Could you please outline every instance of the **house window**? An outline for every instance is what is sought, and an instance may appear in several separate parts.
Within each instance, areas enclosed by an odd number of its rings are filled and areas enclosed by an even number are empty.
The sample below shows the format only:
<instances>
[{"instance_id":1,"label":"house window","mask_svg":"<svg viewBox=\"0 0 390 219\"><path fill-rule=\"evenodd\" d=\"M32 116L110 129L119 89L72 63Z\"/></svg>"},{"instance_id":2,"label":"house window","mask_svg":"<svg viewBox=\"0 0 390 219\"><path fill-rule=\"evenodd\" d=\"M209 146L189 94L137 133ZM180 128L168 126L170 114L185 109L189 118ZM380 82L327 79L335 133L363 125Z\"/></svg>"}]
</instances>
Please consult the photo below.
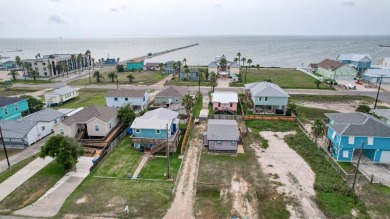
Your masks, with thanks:
<instances>
[{"instance_id":1,"label":"house window","mask_svg":"<svg viewBox=\"0 0 390 219\"><path fill-rule=\"evenodd\" d=\"M156 129L155 132L156 134L160 134L161 132L161 130Z\"/></svg>"},{"instance_id":2,"label":"house window","mask_svg":"<svg viewBox=\"0 0 390 219\"><path fill-rule=\"evenodd\" d=\"M44 66L43 70L46 71L46 68Z\"/></svg>"},{"instance_id":3,"label":"house window","mask_svg":"<svg viewBox=\"0 0 390 219\"><path fill-rule=\"evenodd\" d=\"M257 98L260 100L258 101L262 101L262 97Z\"/></svg>"},{"instance_id":4,"label":"house window","mask_svg":"<svg viewBox=\"0 0 390 219\"><path fill-rule=\"evenodd\" d=\"M34 63L34 65L37 65L37 63Z\"/></svg>"},{"instance_id":5,"label":"house window","mask_svg":"<svg viewBox=\"0 0 390 219\"><path fill-rule=\"evenodd\" d=\"M349 151L343 151L342 157L345 158L349 158Z\"/></svg>"},{"instance_id":6,"label":"house window","mask_svg":"<svg viewBox=\"0 0 390 219\"><path fill-rule=\"evenodd\" d=\"M109 128L111 129L112 128L112 124L110 122L109 124Z\"/></svg>"},{"instance_id":7,"label":"house window","mask_svg":"<svg viewBox=\"0 0 390 219\"><path fill-rule=\"evenodd\" d=\"M47 65L44 63L42 63L42 65Z\"/></svg>"},{"instance_id":8,"label":"house window","mask_svg":"<svg viewBox=\"0 0 390 219\"><path fill-rule=\"evenodd\" d=\"M14 104L15 110L18 111L18 104Z\"/></svg>"},{"instance_id":9,"label":"house window","mask_svg":"<svg viewBox=\"0 0 390 219\"><path fill-rule=\"evenodd\" d=\"M145 101L145 95L143 98L143 101Z\"/></svg>"},{"instance_id":10,"label":"house window","mask_svg":"<svg viewBox=\"0 0 390 219\"><path fill-rule=\"evenodd\" d=\"M231 141L231 146L236 146L236 141Z\"/></svg>"},{"instance_id":11,"label":"house window","mask_svg":"<svg viewBox=\"0 0 390 219\"><path fill-rule=\"evenodd\" d=\"M268 97L265 97L265 101L268 101Z\"/></svg>"},{"instance_id":12,"label":"house window","mask_svg":"<svg viewBox=\"0 0 390 219\"><path fill-rule=\"evenodd\" d=\"M230 103L230 107L233 107L233 103Z\"/></svg>"},{"instance_id":13,"label":"house window","mask_svg":"<svg viewBox=\"0 0 390 219\"><path fill-rule=\"evenodd\" d=\"M60 134L63 135L64 135L64 129L61 128L60 130Z\"/></svg>"},{"instance_id":14,"label":"house window","mask_svg":"<svg viewBox=\"0 0 390 219\"><path fill-rule=\"evenodd\" d=\"M45 130L45 126L43 126L41 128L43 132Z\"/></svg>"},{"instance_id":15,"label":"house window","mask_svg":"<svg viewBox=\"0 0 390 219\"><path fill-rule=\"evenodd\" d=\"M95 125L95 131L100 131L99 126L100 125Z\"/></svg>"},{"instance_id":16,"label":"house window","mask_svg":"<svg viewBox=\"0 0 390 219\"><path fill-rule=\"evenodd\" d=\"M217 146L218 145L222 145L222 141L216 141Z\"/></svg>"},{"instance_id":17,"label":"house window","mask_svg":"<svg viewBox=\"0 0 390 219\"><path fill-rule=\"evenodd\" d=\"M221 103L218 103L218 107L221 107Z\"/></svg>"},{"instance_id":18,"label":"house window","mask_svg":"<svg viewBox=\"0 0 390 219\"><path fill-rule=\"evenodd\" d=\"M135 129L136 134L137 133L140 133L140 129Z\"/></svg>"},{"instance_id":19,"label":"house window","mask_svg":"<svg viewBox=\"0 0 390 219\"><path fill-rule=\"evenodd\" d=\"M115 96L114 101L118 101L118 98L116 97Z\"/></svg>"},{"instance_id":20,"label":"house window","mask_svg":"<svg viewBox=\"0 0 390 219\"><path fill-rule=\"evenodd\" d=\"M36 67L35 70L38 71L38 67Z\"/></svg>"},{"instance_id":21,"label":"house window","mask_svg":"<svg viewBox=\"0 0 390 219\"><path fill-rule=\"evenodd\" d=\"M7 107L2 108L4 109L4 114L7 115L8 114L8 110Z\"/></svg>"},{"instance_id":22,"label":"house window","mask_svg":"<svg viewBox=\"0 0 390 219\"><path fill-rule=\"evenodd\" d=\"M125 101L128 101L128 98L125 98Z\"/></svg>"},{"instance_id":23,"label":"house window","mask_svg":"<svg viewBox=\"0 0 390 219\"><path fill-rule=\"evenodd\" d=\"M367 145L373 145L374 138L372 137L368 137L367 140Z\"/></svg>"},{"instance_id":24,"label":"house window","mask_svg":"<svg viewBox=\"0 0 390 219\"><path fill-rule=\"evenodd\" d=\"M354 140L355 140L354 136L349 136L348 140L348 144L354 144Z\"/></svg>"}]
</instances>

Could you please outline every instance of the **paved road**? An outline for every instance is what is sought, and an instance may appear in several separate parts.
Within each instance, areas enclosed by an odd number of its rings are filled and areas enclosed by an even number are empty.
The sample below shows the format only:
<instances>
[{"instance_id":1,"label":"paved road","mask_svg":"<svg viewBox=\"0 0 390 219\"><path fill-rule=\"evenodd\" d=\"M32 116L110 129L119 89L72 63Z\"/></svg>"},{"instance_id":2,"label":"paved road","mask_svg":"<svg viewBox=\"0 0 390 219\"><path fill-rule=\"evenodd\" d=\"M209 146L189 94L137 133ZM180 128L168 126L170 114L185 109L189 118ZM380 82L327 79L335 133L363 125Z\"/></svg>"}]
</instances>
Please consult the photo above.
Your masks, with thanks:
<instances>
[{"instance_id":1,"label":"paved road","mask_svg":"<svg viewBox=\"0 0 390 219\"><path fill-rule=\"evenodd\" d=\"M85 178L89 173L89 169L92 165L92 157L80 157L78 162L76 165L76 172L74 171L68 173L61 179L49 190L40 198L37 201L30 205L14 212L15 215L19 215L33 217L52 217L56 215L59 211L65 201L68 197L77 187Z\"/></svg>"},{"instance_id":2,"label":"paved road","mask_svg":"<svg viewBox=\"0 0 390 219\"><path fill-rule=\"evenodd\" d=\"M51 162L54 159L50 157L46 157L45 159L39 158L36 159L23 168L7 179L7 180L0 184L0 201L1 201L11 193L18 187L31 177L41 169Z\"/></svg>"}]
</instances>

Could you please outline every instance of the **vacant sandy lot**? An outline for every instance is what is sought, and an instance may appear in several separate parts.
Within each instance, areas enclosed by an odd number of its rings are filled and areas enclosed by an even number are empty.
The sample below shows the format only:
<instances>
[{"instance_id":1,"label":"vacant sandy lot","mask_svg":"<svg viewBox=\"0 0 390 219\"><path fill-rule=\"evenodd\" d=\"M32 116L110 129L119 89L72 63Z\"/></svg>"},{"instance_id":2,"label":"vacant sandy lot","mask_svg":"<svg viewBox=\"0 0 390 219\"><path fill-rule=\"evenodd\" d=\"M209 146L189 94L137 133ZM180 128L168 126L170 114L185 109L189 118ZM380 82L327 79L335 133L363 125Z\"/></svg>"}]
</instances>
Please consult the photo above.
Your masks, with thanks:
<instances>
[{"instance_id":1,"label":"vacant sandy lot","mask_svg":"<svg viewBox=\"0 0 390 219\"><path fill-rule=\"evenodd\" d=\"M323 102L325 103L317 102L304 102L298 102L298 104L302 106L315 108L332 110L344 113L355 112L357 107L361 104L366 104L361 101L356 101L344 103L338 102ZM380 105L390 107L390 105L388 104L382 103L378 105ZM373 104L369 105L372 109L374 106Z\"/></svg>"},{"instance_id":2,"label":"vacant sandy lot","mask_svg":"<svg viewBox=\"0 0 390 219\"><path fill-rule=\"evenodd\" d=\"M261 165L265 172L271 175L274 181L281 185L277 189L280 194L285 194L288 201L288 209L291 215L291 218L326 218L312 199L316 196L313 186L315 181L315 175L308 164L293 150L283 141L283 137L287 135L295 134L295 132L277 132L265 131L259 133L262 137L268 140L269 147L266 150L261 148L255 143L251 145L254 149Z\"/></svg>"}]
</instances>

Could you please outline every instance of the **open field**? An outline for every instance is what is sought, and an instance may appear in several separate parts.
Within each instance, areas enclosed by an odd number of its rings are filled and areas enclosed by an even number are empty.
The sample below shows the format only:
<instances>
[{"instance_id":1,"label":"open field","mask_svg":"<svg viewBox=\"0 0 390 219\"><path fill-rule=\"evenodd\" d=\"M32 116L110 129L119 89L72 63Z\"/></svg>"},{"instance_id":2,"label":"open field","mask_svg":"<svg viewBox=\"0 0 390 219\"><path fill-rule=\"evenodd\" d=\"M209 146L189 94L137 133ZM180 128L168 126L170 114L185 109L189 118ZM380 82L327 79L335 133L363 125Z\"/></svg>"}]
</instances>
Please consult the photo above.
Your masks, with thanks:
<instances>
[{"instance_id":1,"label":"open field","mask_svg":"<svg viewBox=\"0 0 390 219\"><path fill-rule=\"evenodd\" d=\"M25 159L11 166L11 170L5 170L4 172L0 173L0 184L6 180L21 169L27 165L35 159L37 158L35 156L31 156L31 157Z\"/></svg>"},{"instance_id":2,"label":"open field","mask_svg":"<svg viewBox=\"0 0 390 219\"><path fill-rule=\"evenodd\" d=\"M326 113L337 113L337 111L332 110L315 108L309 107L299 106L297 109L297 117L302 120L304 121L318 119L316 118L322 119L326 119L327 117L323 114Z\"/></svg>"},{"instance_id":3,"label":"open field","mask_svg":"<svg viewBox=\"0 0 390 219\"><path fill-rule=\"evenodd\" d=\"M371 97L358 95L316 95L296 94L291 94L289 100L295 102L295 103L304 102L333 102L342 103L358 101L369 104L375 102L375 99Z\"/></svg>"},{"instance_id":4,"label":"open field","mask_svg":"<svg viewBox=\"0 0 390 219\"><path fill-rule=\"evenodd\" d=\"M365 203L372 218L390 218L390 187L384 186L386 185L376 184L368 184L359 189L358 193L359 195Z\"/></svg>"},{"instance_id":5,"label":"open field","mask_svg":"<svg viewBox=\"0 0 390 219\"><path fill-rule=\"evenodd\" d=\"M258 82L268 79L272 80L272 82L277 84L283 88L290 88L311 89L317 89L316 84L314 83L315 79L312 77L300 71L294 69L274 68L262 68L258 70L253 68L248 70L247 77L247 83ZM327 84L321 83L319 89L331 89ZM245 69L243 69L243 75L245 75Z\"/></svg>"},{"instance_id":6,"label":"open field","mask_svg":"<svg viewBox=\"0 0 390 219\"><path fill-rule=\"evenodd\" d=\"M11 96L23 94L37 91L41 90L43 89L31 88L10 88L6 90L1 90L0 88L1 96Z\"/></svg>"},{"instance_id":7,"label":"open field","mask_svg":"<svg viewBox=\"0 0 390 219\"><path fill-rule=\"evenodd\" d=\"M154 72L149 71L147 72L119 72L119 84L145 85L151 85L156 83L161 80L167 76L166 74L162 74L158 71L154 71ZM102 74L104 78L103 79L102 78L100 83L97 83L95 78L92 77L93 72L91 72L91 84L98 85L105 85L109 84L116 85L116 78L113 83L112 81L108 76L109 72L105 72ZM70 82L68 85L78 85L78 86L90 84L90 80L88 76L87 78L85 78ZM131 84L129 81L129 79L125 78L130 74L131 74L135 77L134 78Z\"/></svg>"},{"instance_id":8,"label":"open field","mask_svg":"<svg viewBox=\"0 0 390 219\"><path fill-rule=\"evenodd\" d=\"M26 206L36 201L40 197L48 190L60 179L66 174L62 167L54 161L53 161L39 171L33 176L13 191L13 192L0 202L0 213L4 213L6 214Z\"/></svg>"},{"instance_id":9,"label":"open field","mask_svg":"<svg viewBox=\"0 0 390 219\"><path fill-rule=\"evenodd\" d=\"M79 97L70 100L63 104L59 106L53 107L54 109L67 108L73 108L84 107L92 105L103 105L103 107L106 103L105 98L107 91L108 90L100 89L90 89L86 88L88 89L80 89L79 92Z\"/></svg>"}]
</instances>

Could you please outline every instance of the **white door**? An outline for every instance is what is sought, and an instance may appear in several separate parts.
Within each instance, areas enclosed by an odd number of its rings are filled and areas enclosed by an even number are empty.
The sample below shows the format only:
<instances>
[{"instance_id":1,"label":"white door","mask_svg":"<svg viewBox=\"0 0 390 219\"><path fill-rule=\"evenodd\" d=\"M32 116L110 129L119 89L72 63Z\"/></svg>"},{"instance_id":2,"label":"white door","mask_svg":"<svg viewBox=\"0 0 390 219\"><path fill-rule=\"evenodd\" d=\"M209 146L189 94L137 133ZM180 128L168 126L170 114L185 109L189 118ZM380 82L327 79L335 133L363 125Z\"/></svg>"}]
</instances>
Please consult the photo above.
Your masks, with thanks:
<instances>
[{"instance_id":1,"label":"white door","mask_svg":"<svg viewBox=\"0 0 390 219\"><path fill-rule=\"evenodd\" d=\"M390 151L382 151L381 158L380 157L380 162L390 163Z\"/></svg>"}]
</instances>

